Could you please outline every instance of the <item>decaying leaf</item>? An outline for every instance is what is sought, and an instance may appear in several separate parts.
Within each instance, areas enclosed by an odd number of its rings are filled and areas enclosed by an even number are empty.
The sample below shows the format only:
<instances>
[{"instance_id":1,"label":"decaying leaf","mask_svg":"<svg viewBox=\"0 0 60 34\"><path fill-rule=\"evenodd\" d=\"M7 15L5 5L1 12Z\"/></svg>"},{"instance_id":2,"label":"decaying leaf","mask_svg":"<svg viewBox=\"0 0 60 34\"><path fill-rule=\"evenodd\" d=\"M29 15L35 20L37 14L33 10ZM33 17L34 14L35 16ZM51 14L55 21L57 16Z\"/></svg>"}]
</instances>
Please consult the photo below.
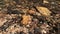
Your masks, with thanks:
<instances>
[{"instance_id":1,"label":"decaying leaf","mask_svg":"<svg viewBox=\"0 0 60 34\"><path fill-rule=\"evenodd\" d=\"M41 14L45 16L49 16L51 12L51 11L47 9L49 8L43 7L36 7L37 9Z\"/></svg>"},{"instance_id":2,"label":"decaying leaf","mask_svg":"<svg viewBox=\"0 0 60 34\"><path fill-rule=\"evenodd\" d=\"M31 16L29 15L23 15L22 18L23 16L22 24L26 25L27 24L31 23Z\"/></svg>"}]
</instances>

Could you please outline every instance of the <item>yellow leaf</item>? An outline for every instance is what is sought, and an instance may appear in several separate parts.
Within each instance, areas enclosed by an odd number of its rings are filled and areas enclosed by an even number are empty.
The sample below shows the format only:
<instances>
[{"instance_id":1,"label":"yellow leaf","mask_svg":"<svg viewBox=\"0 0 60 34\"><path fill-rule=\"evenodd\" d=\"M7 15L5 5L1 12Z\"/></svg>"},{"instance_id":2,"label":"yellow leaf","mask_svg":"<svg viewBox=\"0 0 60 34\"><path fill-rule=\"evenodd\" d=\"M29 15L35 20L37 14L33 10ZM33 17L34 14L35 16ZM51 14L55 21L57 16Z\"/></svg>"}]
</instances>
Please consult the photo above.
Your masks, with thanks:
<instances>
[{"instance_id":1,"label":"yellow leaf","mask_svg":"<svg viewBox=\"0 0 60 34\"><path fill-rule=\"evenodd\" d=\"M42 15L49 16L51 12L51 11L47 9L49 8L44 7L36 7L37 9Z\"/></svg>"}]
</instances>

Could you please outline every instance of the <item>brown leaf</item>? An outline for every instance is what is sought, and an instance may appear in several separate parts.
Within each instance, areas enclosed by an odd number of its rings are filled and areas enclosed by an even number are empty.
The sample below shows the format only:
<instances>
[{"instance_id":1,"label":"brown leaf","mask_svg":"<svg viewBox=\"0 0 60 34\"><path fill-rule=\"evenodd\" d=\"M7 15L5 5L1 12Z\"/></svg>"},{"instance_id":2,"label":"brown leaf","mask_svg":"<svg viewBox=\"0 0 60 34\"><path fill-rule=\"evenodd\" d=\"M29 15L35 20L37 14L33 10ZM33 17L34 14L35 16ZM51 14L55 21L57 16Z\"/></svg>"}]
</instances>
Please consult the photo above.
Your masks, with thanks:
<instances>
[{"instance_id":1,"label":"brown leaf","mask_svg":"<svg viewBox=\"0 0 60 34\"><path fill-rule=\"evenodd\" d=\"M27 24L31 23L31 16L29 15L23 15L22 18L23 16L22 24L26 25Z\"/></svg>"}]
</instances>

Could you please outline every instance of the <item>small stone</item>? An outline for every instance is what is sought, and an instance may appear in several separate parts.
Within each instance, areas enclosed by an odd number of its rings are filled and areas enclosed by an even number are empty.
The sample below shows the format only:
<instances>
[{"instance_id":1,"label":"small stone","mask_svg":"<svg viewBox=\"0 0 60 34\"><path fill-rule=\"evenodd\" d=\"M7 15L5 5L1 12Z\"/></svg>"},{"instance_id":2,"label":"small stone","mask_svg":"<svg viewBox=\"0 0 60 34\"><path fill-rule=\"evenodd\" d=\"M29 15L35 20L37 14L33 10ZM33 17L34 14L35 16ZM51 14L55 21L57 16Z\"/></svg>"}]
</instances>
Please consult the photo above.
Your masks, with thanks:
<instances>
[{"instance_id":1,"label":"small stone","mask_svg":"<svg viewBox=\"0 0 60 34\"><path fill-rule=\"evenodd\" d=\"M50 3L48 1L44 0L43 3Z\"/></svg>"},{"instance_id":2,"label":"small stone","mask_svg":"<svg viewBox=\"0 0 60 34\"><path fill-rule=\"evenodd\" d=\"M30 27L30 25L25 26L28 27Z\"/></svg>"},{"instance_id":3,"label":"small stone","mask_svg":"<svg viewBox=\"0 0 60 34\"><path fill-rule=\"evenodd\" d=\"M33 10L29 10L28 13L31 14L35 14L35 11Z\"/></svg>"},{"instance_id":4,"label":"small stone","mask_svg":"<svg viewBox=\"0 0 60 34\"><path fill-rule=\"evenodd\" d=\"M47 32L45 30L41 30L43 31L41 32L46 34Z\"/></svg>"}]
</instances>

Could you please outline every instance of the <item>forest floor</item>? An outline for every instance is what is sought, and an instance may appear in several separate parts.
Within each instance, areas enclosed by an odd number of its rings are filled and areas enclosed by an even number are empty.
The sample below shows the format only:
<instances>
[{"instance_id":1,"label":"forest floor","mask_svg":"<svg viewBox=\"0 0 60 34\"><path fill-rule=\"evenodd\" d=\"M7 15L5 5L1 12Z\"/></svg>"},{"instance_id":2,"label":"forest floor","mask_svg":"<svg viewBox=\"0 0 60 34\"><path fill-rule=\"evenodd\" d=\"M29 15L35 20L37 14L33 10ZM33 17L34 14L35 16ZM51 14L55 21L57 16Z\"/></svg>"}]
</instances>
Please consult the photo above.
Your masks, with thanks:
<instances>
[{"instance_id":1,"label":"forest floor","mask_svg":"<svg viewBox=\"0 0 60 34\"><path fill-rule=\"evenodd\" d=\"M60 0L0 0L0 34L59 34L60 28Z\"/></svg>"}]
</instances>

